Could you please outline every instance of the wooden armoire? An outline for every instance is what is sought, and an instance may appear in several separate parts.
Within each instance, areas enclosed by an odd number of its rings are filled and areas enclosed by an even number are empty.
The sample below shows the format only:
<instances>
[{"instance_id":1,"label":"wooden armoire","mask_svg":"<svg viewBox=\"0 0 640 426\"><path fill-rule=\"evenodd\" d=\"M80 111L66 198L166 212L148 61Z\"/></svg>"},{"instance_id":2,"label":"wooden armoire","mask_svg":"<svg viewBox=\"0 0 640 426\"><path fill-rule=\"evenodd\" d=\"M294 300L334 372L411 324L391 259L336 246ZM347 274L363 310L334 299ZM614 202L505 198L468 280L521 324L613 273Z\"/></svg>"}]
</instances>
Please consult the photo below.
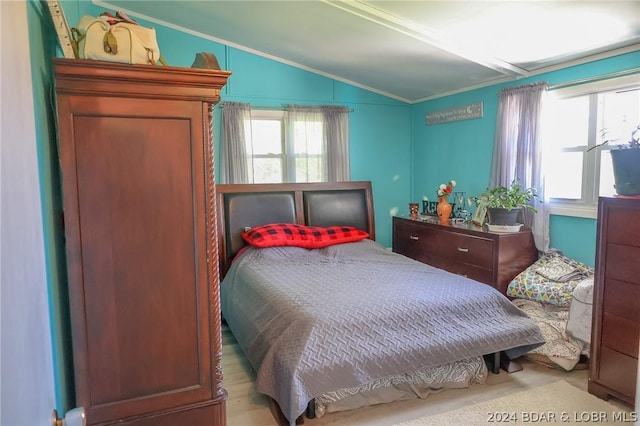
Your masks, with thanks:
<instances>
[{"instance_id":1,"label":"wooden armoire","mask_svg":"<svg viewBox=\"0 0 640 426\"><path fill-rule=\"evenodd\" d=\"M112 424L144 426L223 425L227 422L221 365L222 347L219 306L212 123L212 111L231 72L146 65L130 65L90 60L54 59L57 102L60 164L61 168L76 401L76 405L84 407L88 425Z\"/></svg>"}]
</instances>

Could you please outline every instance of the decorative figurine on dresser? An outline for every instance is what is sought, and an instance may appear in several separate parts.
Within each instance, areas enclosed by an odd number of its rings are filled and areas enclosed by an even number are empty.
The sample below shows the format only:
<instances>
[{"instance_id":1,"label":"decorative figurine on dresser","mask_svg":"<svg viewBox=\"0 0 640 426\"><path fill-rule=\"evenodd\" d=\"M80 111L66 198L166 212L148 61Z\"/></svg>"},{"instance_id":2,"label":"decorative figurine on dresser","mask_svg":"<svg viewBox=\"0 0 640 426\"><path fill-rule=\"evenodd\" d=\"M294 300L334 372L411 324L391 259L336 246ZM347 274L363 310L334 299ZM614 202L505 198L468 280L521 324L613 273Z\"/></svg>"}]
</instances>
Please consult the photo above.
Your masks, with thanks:
<instances>
[{"instance_id":1,"label":"decorative figurine on dresser","mask_svg":"<svg viewBox=\"0 0 640 426\"><path fill-rule=\"evenodd\" d=\"M76 403L85 408L87 425L223 425L227 423L221 365L222 348L218 284L213 146L212 141L212 106L216 104L231 72L148 65L132 65L92 60L54 59L58 115L60 164L62 177Z\"/></svg>"},{"instance_id":2,"label":"decorative figurine on dresser","mask_svg":"<svg viewBox=\"0 0 640 426\"><path fill-rule=\"evenodd\" d=\"M588 391L601 398L608 399L611 395L634 407L637 385L636 387L640 333L640 196L630 197L617 196L613 198L603 197L599 198L596 244L596 253L591 348Z\"/></svg>"}]
</instances>

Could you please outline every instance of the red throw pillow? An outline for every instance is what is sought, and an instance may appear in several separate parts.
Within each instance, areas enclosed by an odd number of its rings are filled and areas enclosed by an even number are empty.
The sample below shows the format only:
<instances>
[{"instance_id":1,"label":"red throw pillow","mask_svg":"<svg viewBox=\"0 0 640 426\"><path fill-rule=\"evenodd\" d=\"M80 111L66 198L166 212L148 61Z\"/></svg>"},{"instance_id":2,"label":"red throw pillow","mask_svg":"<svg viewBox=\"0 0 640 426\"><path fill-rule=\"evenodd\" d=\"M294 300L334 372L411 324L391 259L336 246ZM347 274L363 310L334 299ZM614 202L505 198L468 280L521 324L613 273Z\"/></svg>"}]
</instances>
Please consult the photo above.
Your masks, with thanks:
<instances>
[{"instance_id":1,"label":"red throw pillow","mask_svg":"<svg viewBox=\"0 0 640 426\"><path fill-rule=\"evenodd\" d=\"M280 224L269 224L255 227L247 231L242 233L242 237L249 244L258 248L281 246L293 246L312 249L324 247L337 244L359 241L369 237L369 233L353 227L345 226L317 227L293 224L278 223Z\"/></svg>"}]
</instances>

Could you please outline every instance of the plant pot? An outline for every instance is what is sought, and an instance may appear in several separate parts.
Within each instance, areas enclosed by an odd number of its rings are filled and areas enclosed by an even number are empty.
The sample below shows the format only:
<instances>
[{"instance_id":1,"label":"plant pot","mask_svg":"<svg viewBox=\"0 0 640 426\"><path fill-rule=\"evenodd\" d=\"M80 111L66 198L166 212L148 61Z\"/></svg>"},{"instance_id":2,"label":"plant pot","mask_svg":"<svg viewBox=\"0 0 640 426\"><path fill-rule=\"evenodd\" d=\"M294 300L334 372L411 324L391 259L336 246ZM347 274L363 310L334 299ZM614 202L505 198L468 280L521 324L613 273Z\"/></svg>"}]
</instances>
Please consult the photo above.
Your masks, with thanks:
<instances>
[{"instance_id":1,"label":"plant pot","mask_svg":"<svg viewBox=\"0 0 640 426\"><path fill-rule=\"evenodd\" d=\"M488 219L488 223L495 225L505 225L512 226L518 223L518 219L520 215L522 208L514 208L510 210L503 208L488 208L487 211Z\"/></svg>"},{"instance_id":2,"label":"plant pot","mask_svg":"<svg viewBox=\"0 0 640 426\"><path fill-rule=\"evenodd\" d=\"M632 195L640 195L640 148L629 148L627 149L613 149L610 151L612 159L613 168L615 183L616 194L629 196Z\"/></svg>"}]
</instances>

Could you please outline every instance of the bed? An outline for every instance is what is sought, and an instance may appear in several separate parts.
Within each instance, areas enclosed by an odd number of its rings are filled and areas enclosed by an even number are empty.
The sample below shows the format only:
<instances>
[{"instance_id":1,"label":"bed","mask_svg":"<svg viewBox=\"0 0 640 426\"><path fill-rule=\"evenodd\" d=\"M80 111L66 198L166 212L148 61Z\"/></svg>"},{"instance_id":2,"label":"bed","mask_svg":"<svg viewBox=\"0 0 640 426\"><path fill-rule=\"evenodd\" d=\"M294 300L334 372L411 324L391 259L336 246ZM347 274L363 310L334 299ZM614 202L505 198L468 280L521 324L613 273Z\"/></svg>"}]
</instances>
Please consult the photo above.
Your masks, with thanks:
<instances>
[{"instance_id":1,"label":"bed","mask_svg":"<svg viewBox=\"0 0 640 426\"><path fill-rule=\"evenodd\" d=\"M256 391L271 396L290 425L305 412L310 416L404 398L410 393L422 397L433 391L485 382L486 374L485 356L501 352L514 359L544 343L544 338L535 322L492 287L421 263L385 249L376 242L370 181L328 184L218 185L218 238L221 278L221 311L226 322L257 374ZM338 227L348 230L350 241L314 248L278 244L257 247L246 243L256 235L263 239L272 235L273 226L280 232L305 231Z\"/></svg>"}]
</instances>

